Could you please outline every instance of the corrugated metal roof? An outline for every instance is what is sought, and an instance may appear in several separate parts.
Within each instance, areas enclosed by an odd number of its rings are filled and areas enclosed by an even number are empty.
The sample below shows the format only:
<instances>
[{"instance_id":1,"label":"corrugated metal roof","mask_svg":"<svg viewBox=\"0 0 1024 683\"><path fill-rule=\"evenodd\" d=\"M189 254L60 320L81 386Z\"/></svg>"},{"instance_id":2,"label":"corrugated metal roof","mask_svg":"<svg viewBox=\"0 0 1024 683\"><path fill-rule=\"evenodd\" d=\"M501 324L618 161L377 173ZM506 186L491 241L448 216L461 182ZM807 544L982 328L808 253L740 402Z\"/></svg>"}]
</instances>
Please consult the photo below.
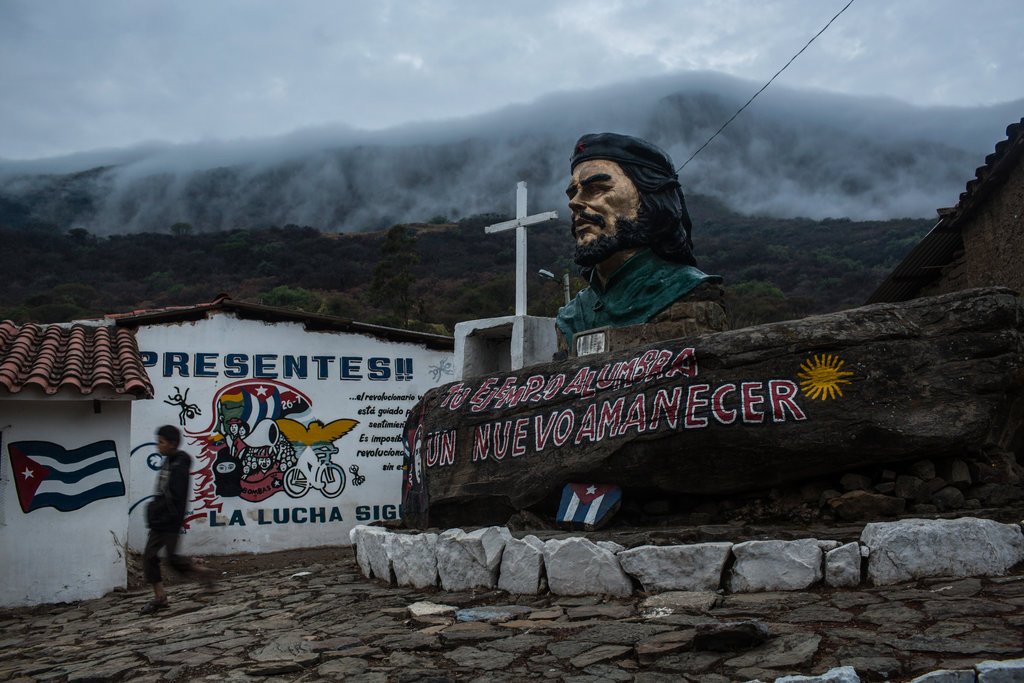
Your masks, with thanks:
<instances>
[{"instance_id":1,"label":"corrugated metal roof","mask_svg":"<svg viewBox=\"0 0 1024 683\"><path fill-rule=\"evenodd\" d=\"M152 398L154 393L131 330L111 326L17 324L9 320L0 321L0 385L12 393L17 393L28 387L35 386L50 396L66 388L86 396L100 389L110 389L119 394L131 394L140 398Z\"/></svg>"},{"instance_id":2,"label":"corrugated metal roof","mask_svg":"<svg viewBox=\"0 0 1024 683\"><path fill-rule=\"evenodd\" d=\"M390 341L420 344L432 349L454 351L454 337L432 334L358 322L334 316L315 314L292 309L262 305L232 300L228 295L220 295L214 301L190 306L180 306L136 311L108 316L119 326L129 327L204 319L211 311L229 311L242 318L272 322L281 321L302 323L309 331L337 331L368 335Z\"/></svg>"},{"instance_id":3,"label":"corrugated metal roof","mask_svg":"<svg viewBox=\"0 0 1024 683\"><path fill-rule=\"evenodd\" d=\"M975 178L969 181L956 206L938 210L939 221L882 283L868 299L866 303L893 302L904 301L915 297L923 286L940 275L942 267L950 263L957 252L963 249L962 228L965 222L1007 178L1010 172L1024 155L1024 117L1019 122L1009 125L1006 130L1007 138L996 145L994 152L985 158L985 165L976 169Z\"/></svg>"}]
</instances>

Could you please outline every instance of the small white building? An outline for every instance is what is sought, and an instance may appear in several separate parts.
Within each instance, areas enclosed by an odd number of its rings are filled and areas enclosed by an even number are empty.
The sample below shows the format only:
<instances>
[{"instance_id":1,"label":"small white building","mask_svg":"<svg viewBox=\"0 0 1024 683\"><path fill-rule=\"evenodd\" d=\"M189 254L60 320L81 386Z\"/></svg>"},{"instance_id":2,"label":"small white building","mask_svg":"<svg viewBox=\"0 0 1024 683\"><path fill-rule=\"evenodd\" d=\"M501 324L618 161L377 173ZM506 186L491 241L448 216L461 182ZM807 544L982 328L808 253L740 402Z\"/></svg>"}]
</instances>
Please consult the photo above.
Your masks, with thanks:
<instances>
[{"instance_id":1,"label":"small white building","mask_svg":"<svg viewBox=\"0 0 1024 683\"><path fill-rule=\"evenodd\" d=\"M359 323L339 318L241 302L222 297L208 304L117 316L117 326L135 330L141 355L155 391L155 400L138 405L132 416L128 546L140 552L145 543L144 507L153 492L160 461L155 448L154 431L163 424L177 425L183 432L183 449L192 456L192 502L186 518L185 553L203 555L275 551L295 548L348 544L352 526L400 517L406 414L428 389L454 380L453 338Z\"/></svg>"},{"instance_id":2,"label":"small white building","mask_svg":"<svg viewBox=\"0 0 1024 683\"><path fill-rule=\"evenodd\" d=\"M17 325L9 320L0 322L0 574L0 607L87 600L126 586L126 559L131 411L133 399L154 396L131 331L111 326Z\"/></svg>"}]
</instances>

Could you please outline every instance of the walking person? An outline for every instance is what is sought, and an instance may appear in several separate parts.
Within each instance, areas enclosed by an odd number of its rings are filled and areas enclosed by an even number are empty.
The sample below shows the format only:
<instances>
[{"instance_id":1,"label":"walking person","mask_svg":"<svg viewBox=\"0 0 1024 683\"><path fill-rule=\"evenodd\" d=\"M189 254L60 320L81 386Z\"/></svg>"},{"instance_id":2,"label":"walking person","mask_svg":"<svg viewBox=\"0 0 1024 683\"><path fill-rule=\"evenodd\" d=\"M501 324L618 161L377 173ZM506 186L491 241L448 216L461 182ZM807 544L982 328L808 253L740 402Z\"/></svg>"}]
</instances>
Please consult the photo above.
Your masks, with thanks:
<instances>
[{"instance_id":1,"label":"walking person","mask_svg":"<svg viewBox=\"0 0 1024 683\"><path fill-rule=\"evenodd\" d=\"M177 554L181 531L189 497L191 457L179 449L181 437L179 429L169 424L157 429L157 449L164 459L158 478L155 496L146 507L146 518L149 532L143 556L144 578L153 586L154 598L142 608L142 614L147 615L169 606L162 579L159 554L161 548L165 548L169 564L176 572L208 583L212 582L213 570L198 567L187 557Z\"/></svg>"}]
</instances>

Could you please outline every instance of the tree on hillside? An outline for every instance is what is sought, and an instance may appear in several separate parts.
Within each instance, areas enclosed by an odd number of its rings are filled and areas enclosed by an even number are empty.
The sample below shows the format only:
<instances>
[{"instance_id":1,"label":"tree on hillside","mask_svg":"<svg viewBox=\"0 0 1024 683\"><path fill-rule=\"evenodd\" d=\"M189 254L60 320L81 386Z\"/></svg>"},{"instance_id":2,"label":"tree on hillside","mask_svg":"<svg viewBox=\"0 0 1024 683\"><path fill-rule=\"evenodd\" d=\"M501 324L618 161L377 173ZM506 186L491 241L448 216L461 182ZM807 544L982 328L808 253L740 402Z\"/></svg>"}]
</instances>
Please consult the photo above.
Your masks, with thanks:
<instances>
[{"instance_id":1,"label":"tree on hillside","mask_svg":"<svg viewBox=\"0 0 1024 683\"><path fill-rule=\"evenodd\" d=\"M194 228L190 223L184 222L176 222L169 228L172 234L178 237L182 237L192 235Z\"/></svg>"},{"instance_id":2,"label":"tree on hillside","mask_svg":"<svg viewBox=\"0 0 1024 683\"><path fill-rule=\"evenodd\" d=\"M96 305L99 295L95 288L87 284L74 282L57 285L48 291L28 297L22 305L0 317L9 317L18 322L52 323L65 322L97 315L99 311Z\"/></svg>"},{"instance_id":3,"label":"tree on hillside","mask_svg":"<svg viewBox=\"0 0 1024 683\"><path fill-rule=\"evenodd\" d=\"M319 312L323 302L321 296L300 287L292 287L285 285L280 285L261 295L260 302L267 305L272 306L296 309L315 313Z\"/></svg>"},{"instance_id":4,"label":"tree on hillside","mask_svg":"<svg viewBox=\"0 0 1024 683\"><path fill-rule=\"evenodd\" d=\"M380 259L374 271L369 293L372 303L388 310L395 319L403 325L408 325L413 302L412 288L415 281L413 268L420 260L416 245L416 238L410 227L403 225L394 225L388 230L382 243Z\"/></svg>"},{"instance_id":5,"label":"tree on hillside","mask_svg":"<svg viewBox=\"0 0 1024 683\"><path fill-rule=\"evenodd\" d=\"M96 238L87 230L82 228L74 228L68 231L68 237L75 243L79 245L84 245L96 242Z\"/></svg>"}]
</instances>

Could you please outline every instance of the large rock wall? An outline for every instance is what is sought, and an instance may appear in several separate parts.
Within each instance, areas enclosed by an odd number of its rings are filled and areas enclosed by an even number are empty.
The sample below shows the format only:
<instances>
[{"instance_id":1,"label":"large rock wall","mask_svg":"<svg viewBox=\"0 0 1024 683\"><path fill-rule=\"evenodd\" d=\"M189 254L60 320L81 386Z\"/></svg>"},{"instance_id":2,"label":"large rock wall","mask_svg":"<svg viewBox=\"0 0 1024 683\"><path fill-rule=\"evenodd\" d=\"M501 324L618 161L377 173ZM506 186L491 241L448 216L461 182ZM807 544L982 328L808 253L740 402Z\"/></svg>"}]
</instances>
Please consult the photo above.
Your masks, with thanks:
<instances>
[{"instance_id":1,"label":"large rock wall","mask_svg":"<svg viewBox=\"0 0 1024 683\"><path fill-rule=\"evenodd\" d=\"M523 371L450 384L429 392L412 412L407 427L411 447L404 519L412 525L427 525L427 510L476 510L487 501L517 510L539 503L570 481L593 481L674 493L723 494L754 490L883 463L958 456L986 448L1007 448L1019 432L1024 367L1021 300L1009 290L986 288L896 304L879 304L833 314L660 343L648 347L532 367Z\"/></svg>"}]
</instances>

